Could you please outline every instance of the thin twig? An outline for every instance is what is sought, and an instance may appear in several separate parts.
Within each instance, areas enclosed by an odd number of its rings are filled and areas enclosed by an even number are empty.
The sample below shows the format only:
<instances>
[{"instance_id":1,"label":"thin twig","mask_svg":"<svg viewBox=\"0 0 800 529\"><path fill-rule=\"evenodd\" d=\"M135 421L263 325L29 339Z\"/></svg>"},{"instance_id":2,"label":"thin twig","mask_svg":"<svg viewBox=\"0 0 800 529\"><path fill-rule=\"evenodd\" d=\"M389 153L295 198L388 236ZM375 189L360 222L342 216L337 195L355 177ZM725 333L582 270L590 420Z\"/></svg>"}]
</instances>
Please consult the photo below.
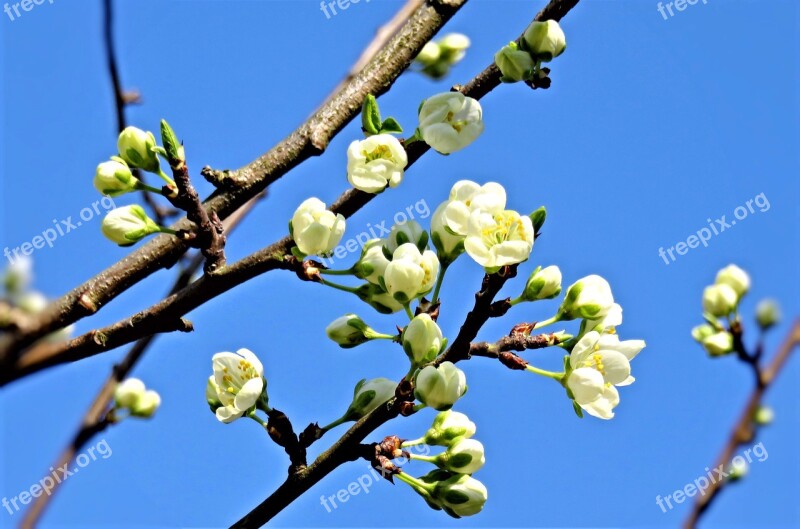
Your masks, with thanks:
<instances>
[{"instance_id":1,"label":"thin twig","mask_svg":"<svg viewBox=\"0 0 800 529\"><path fill-rule=\"evenodd\" d=\"M761 372L761 384L756 385L718 458L714 468L726 467L730 464L735 452L739 447L752 441L755 434L753 421L754 415L766 392L785 366L790 354L796 346L800 345L800 320L794 322L789 332L769 366ZM703 495L698 495L689 516L683 525L684 529L694 529L703 515L723 490L725 483L722 479L713 481Z\"/></svg>"},{"instance_id":2,"label":"thin twig","mask_svg":"<svg viewBox=\"0 0 800 529\"><path fill-rule=\"evenodd\" d=\"M106 51L108 71L114 95L116 124L118 133L122 132L127 126L125 114L125 109L128 105L140 102L140 94L136 92L129 92L124 90L119 72L113 30L114 15L113 6L113 0L103 0L104 16L104 42ZM164 225L167 219L176 215L179 211L159 205L150 192L146 190L141 191L143 199L152 212L156 221L160 225ZM135 177L145 183L145 178L139 169L134 168L132 172Z\"/></svg>"}]
</instances>

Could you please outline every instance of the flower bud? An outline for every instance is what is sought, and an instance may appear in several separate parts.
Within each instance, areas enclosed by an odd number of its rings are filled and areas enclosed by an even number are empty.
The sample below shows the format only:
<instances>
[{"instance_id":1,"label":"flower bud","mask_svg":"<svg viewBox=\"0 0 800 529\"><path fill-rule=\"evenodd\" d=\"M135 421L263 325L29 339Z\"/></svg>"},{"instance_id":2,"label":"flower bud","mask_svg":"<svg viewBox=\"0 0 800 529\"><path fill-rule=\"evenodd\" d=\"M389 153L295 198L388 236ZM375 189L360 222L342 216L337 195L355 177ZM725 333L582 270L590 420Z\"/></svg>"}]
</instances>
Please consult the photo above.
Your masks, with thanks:
<instances>
[{"instance_id":1,"label":"flower bud","mask_svg":"<svg viewBox=\"0 0 800 529\"><path fill-rule=\"evenodd\" d=\"M439 261L435 254L429 250L422 252L412 243L407 243L398 247L393 254L392 261L387 265L384 277L386 291L396 300L401 303L407 303L411 300L430 291L433 286L439 271Z\"/></svg>"},{"instance_id":2,"label":"flower bud","mask_svg":"<svg viewBox=\"0 0 800 529\"><path fill-rule=\"evenodd\" d=\"M378 285L367 283L357 289L356 294L360 299L368 304L381 314L393 314L403 309L403 305L396 300Z\"/></svg>"},{"instance_id":3,"label":"flower bud","mask_svg":"<svg viewBox=\"0 0 800 529\"><path fill-rule=\"evenodd\" d=\"M104 162L98 165L93 183L96 190L106 196L115 197L130 192L135 191L139 182L133 175L127 164L120 158L113 157L110 161Z\"/></svg>"},{"instance_id":4,"label":"flower bud","mask_svg":"<svg viewBox=\"0 0 800 529\"><path fill-rule=\"evenodd\" d=\"M129 378L116 386L114 394L115 407L119 409L127 409L133 417L148 418L152 416L160 405L161 401L159 394L153 390L146 390L144 383L140 380L135 378Z\"/></svg>"},{"instance_id":5,"label":"flower bud","mask_svg":"<svg viewBox=\"0 0 800 529\"><path fill-rule=\"evenodd\" d=\"M35 291L29 291L14 297L15 305L21 310L29 314L37 314L43 311L48 306L48 300L41 292Z\"/></svg>"},{"instance_id":6,"label":"flower bud","mask_svg":"<svg viewBox=\"0 0 800 529\"><path fill-rule=\"evenodd\" d=\"M424 66L430 66L436 63L441 55L441 50L439 45L436 42L428 41L418 55L415 60Z\"/></svg>"},{"instance_id":7,"label":"flower bud","mask_svg":"<svg viewBox=\"0 0 800 529\"><path fill-rule=\"evenodd\" d=\"M440 49L440 55L439 59L447 63L449 67L461 61L465 55L466 50L470 47L471 41L466 35L458 33L451 33L444 36L437 42Z\"/></svg>"},{"instance_id":8,"label":"flower bud","mask_svg":"<svg viewBox=\"0 0 800 529\"><path fill-rule=\"evenodd\" d=\"M19 294L27 290L33 279L33 275L32 271L33 265L33 261L29 256L21 255L10 262L3 275L3 285L9 295L14 295Z\"/></svg>"},{"instance_id":9,"label":"flower bud","mask_svg":"<svg viewBox=\"0 0 800 529\"><path fill-rule=\"evenodd\" d=\"M733 352L733 336L728 332L724 331L720 331L703 339L702 345L707 352L712 356L721 356Z\"/></svg>"},{"instance_id":10,"label":"flower bud","mask_svg":"<svg viewBox=\"0 0 800 529\"><path fill-rule=\"evenodd\" d=\"M512 42L502 48L495 54L494 59L495 63L502 73L501 81L508 83L518 82L530 78L531 73L535 66L535 62L528 51L520 50L515 42Z\"/></svg>"},{"instance_id":11,"label":"flower bud","mask_svg":"<svg viewBox=\"0 0 800 529\"><path fill-rule=\"evenodd\" d=\"M547 62L560 55L566 49L566 40L565 35L559 24L554 20L541 21L534 21L526 30L523 37L524 43L531 56L536 60Z\"/></svg>"},{"instance_id":12,"label":"flower bud","mask_svg":"<svg viewBox=\"0 0 800 529\"><path fill-rule=\"evenodd\" d=\"M755 411L753 416L753 420L756 425L761 426L768 426L773 422L774 418L774 412L772 408L764 405L760 405Z\"/></svg>"},{"instance_id":13,"label":"flower bud","mask_svg":"<svg viewBox=\"0 0 800 529\"><path fill-rule=\"evenodd\" d=\"M143 393L130 410L132 416L143 418L151 418L161 403L161 399L159 394L153 390L148 390Z\"/></svg>"},{"instance_id":14,"label":"flower bud","mask_svg":"<svg viewBox=\"0 0 800 529\"><path fill-rule=\"evenodd\" d=\"M731 287L736 293L739 299L746 294L750 287L751 280L749 276L744 270L733 264L732 264L718 271L715 283L718 284L725 284Z\"/></svg>"},{"instance_id":15,"label":"flower bud","mask_svg":"<svg viewBox=\"0 0 800 529\"><path fill-rule=\"evenodd\" d=\"M384 246L390 254L393 254L398 247L407 243L413 243L421 253L427 248L428 240L428 233L424 230L420 224L415 221L410 221L403 223L394 225L385 241Z\"/></svg>"},{"instance_id":16,"label":"flower bud","mask_svg":"<svg viewBox=\"0 0 800 529\"><path fill-rule=\"evenodd\" d=\"M438 481L431 495L434 500L451 516L457 518L474 515L482 510L488 497L488 492L485 486L479 481L466 474L452 474L447 479ZM436 477L445 477L443 472Z\"/></svg>"},{"instance_id":17,"label":"flower bud","mask_svg":"<svg viewBox=\"0 0 800 529\"><path fill-rule=\"evenodd\" d=\"M384 239L371 239L364 245L360 258L353 267L353 272L358 278L366 280L375 285L380 285L380 279L384 274L389 262L383 251L384 243Z\"/></svg>"},{"instance_id":18,"label":"flower bud","mask_svg":"<svg viewBox=\"0 0 800 529\"><path fill-rule=\"evenodd\" d=\"M461 438L452 443L445 452L436 457L436 464L441 468L455 473L466 474L472 474L478 471L485 463L484 446L478 441L473 439Z\"/></svg>"},{"instance_id":19,"label":"flower bud","mask_svg":"<svg viewBox=\"0 0 800 529\"><path fill-rule=\"evenodd\" d=\"M780 321L782 316L779 305L775 300L765 299L758 303L756 307L756 320L761 329L765 330L775 325Z\"/></svg>"},{"instance_id":20,"label":"flower bud","mask_svg":"<svg viewBox=\"0 0 800 529\"><path fill-rule=\"evenodd\" d=\"M308 255L325 255L330 253L340 241L345 231L345 219L343 215L334 213L328 210L323 202L313 197L304 201L296 210L289 225L290 233L301 253Z\"/></svg>"},{"instance_id":21,"label":"flower bud","mask_svg":"<svg viewBox=\"0 0 800 529\"><path fill-rule=\"evenodd\" d=\"M691 332L693 338L698 342L702 344L705 339L719 332L712 326L708 324L701 324L693 328Z\"/></svg>"},{"instance_id":22,"label":"flower bud","mask_svg":"<svg viewBox=\"0 0 800 529\"><path fill-rule=\"evenodd\" d=\"M433 361L443 349L446 342L438 325L428 314L422 313L413 318L405 329L402 335L402 345L404 350L413 364L419 365Z\"/></svg>"},{"instance_id":23,"label":"flower bud","mask_svg":"<svg viewBox=\"0 0 800 529\"><path fill-rule=\"evenodd\" d=\"M484 130L481 105L477 100L465 96L459 92L445 92L434 96L424 101L420 107L418 134L426 143L439 153L448 154L461 150L476 140Z\"/></svg>"},{"instance_id":24,"label":"flower bud","mask_svg":"<svg viewBox=\"0 0 800 529\"><path fill-rule=\"evenodd\" d=\"M738 300L738 296L733 288L726 284L717 284L706 287L703 293L703 310L712 316L717 317L725 317L735 310Z\"/></svg>"},{"instance_id":25,"label":"flower bud","mask_svg":"<svg viewBox=\"0 0 800 529\"><path fill-rule=\"evenodd\" d=\"M379 406L394 397L397 383L385 378L376 378L368 381L364 378L356 384L354 391L354 397L344 416L346 420L355 421L360 419L371 412Z\"/></svg>"},{"instance_id":26,"label":"flower bud","mask_svg":"<svg viewBox=\"0 0 800 529\"><path fill-rule=\"evenodd\" d=\"M426 433L424 437L424 443L430 445L448 446L455 440L459 438L470 438L476 433L476 425L465 414L451 410L447 410L437 414L430 429Z\"/></svg>"},{"instance_id":27,"label":"flower bud","mask_svg":"<svg viewBox=\"0 0 800 529\"><path fill-rule=\"evenodd\" d=\"M580 318L595 320L603 318L614 305L614 301L610 286L605 279L597 275L589 275L577 281L568 288L563 302L559 310L563 314L562 319L569 320Z\"/></svg>"},{"instance_id":28,"label":"flower bud","mask_svg":"<svg viewBox=\"0 0 800 529\"><path fill-rule=\"evenodd\" d=\"M326 331L327 336L343 348L352 348L364 343L380 335L372 329L360 318L356 315L351 313L340 317L327 326Z\"/></svg>"},{"instance_id":29,"label":"flower bud","mask_svg":"<svg viewBox=\"0 0 800 529\"><path fill-rule=\"evenodd\" d=\"M439 367L427 366L417 374L415 385L415 397L428 406L439 411L448 410L467 390L465 374L450 361L442 363Z\"/></svg>"},{"instance_id":30,"label":"flower bud","mask_svg":"<svg viewBox=\"0 0 800 529\"><path fill-rule=\"evenodd\" d=\"M128 378L116 386L114 394L115 407L128 409L132 408L140 397L146 392L145 384L140 379L134 378Z\"/></svg>"},{"instance_id":31,"label":"flower bud","mask_svg":"<svg viewBox=\"0 0 800 529\"><path fill-rule=\"evenodd\" d=\"M552 299L559 295L562 289L561 285L562 279L562 275L560 269L556 266L549 266L545 268L538 267L527 281L522 298L528 301L533 301L547 299Z\"/></svg>"},{"instance_id":32,"label":"flower bud","mask_svg":"<svg viewBox=\"0 0 800 529\"><path fill-rule=\"evenodd\" d=\"M153 150L156 145L156 141L152 132L147 132L131 126L124 129L120 134L118 140L118 148L120 156L129 166L139 168L146 171L154 173L160 171L160 163L157 155Z\"/></svg>"},{"instance_id":33,"label":"flower bud","mask_svg":"<svg viewBox=\"0 0 800 529\"><path fill-rule=\"evenodd\" d=\"M745 459L741 456L737 455L732 460L727 469L727 480L732 482L737 481L745 477L749 471L749 466Z\"/></svg>"},{"instance_id":34,"label":"flower bud","mask_svg":"<svg viewBox=\"0 0 800 529\"><path fill-rule=\"evenodd\" d=\"M108 213L102 222L101 229L103 234L110 240L121 246L129 246L137 242L148 235L155 233L160 232L161 228L151 219L147 215L142 207L138 205L131 205L114 209Z\"/></svg>"}]
</instances>

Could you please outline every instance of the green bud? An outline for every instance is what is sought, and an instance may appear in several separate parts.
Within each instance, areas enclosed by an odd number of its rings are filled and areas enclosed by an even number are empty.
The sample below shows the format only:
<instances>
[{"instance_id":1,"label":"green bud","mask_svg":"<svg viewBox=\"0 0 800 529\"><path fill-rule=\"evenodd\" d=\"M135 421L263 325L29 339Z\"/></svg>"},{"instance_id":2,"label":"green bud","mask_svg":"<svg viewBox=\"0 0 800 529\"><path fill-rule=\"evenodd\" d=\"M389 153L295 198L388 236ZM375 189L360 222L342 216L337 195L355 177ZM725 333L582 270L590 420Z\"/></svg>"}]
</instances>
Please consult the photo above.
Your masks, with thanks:
<instances>
[{"instance_id":1,"label":"green bud","mask_svg":"<svg viewBox=\"0 0 800 529\"><path fill-rule=\"evenodd\" d=\"M501 81L508 83L512 83L526 80L530 78L532 72L535 67L535 63L528 51L520 50L515 42L512 42L502 48L495 54L494 59L495 63L502 73Z\"/></svg>"},{"instance_id":2,"label":"green bud","mask_svg":"<svg viewBox=\"0 0 800 529\"><path fill-rule=\"evenodd\" d=\"M780 308L776 300L766 299L761 301L760 301L756 307L756 319L759 326L762 330L766 330L777 324L781 320L782 316Z\"/></svg>"},{"instance_id":3,"label":"green bud","mask_svg":"<svg viewBox=\"0 0 800 529\"><path fill-rule=\"evenodd\" d=\"M127 127L120 134L118 140L118 148L120 156L129 166L136 167L148 172L157 173L160 169L160 165L157 154L152 150L156 147L156 141L153 134L134 127Z\"/></svg>"},{"instance_id":4,"label":"green bud","mask_svg":"<svg viewBox=\"0 0 800 529\"><path fill-rule=\"evenodd\" d=\"M543 269L539 267L532 273L527 282L522 297L528 301L533 301L547 299L552 299L558 296L562 289L561 283L562 281L562 275L558 266L549 266Z\"/></svg>"}]
</instances>

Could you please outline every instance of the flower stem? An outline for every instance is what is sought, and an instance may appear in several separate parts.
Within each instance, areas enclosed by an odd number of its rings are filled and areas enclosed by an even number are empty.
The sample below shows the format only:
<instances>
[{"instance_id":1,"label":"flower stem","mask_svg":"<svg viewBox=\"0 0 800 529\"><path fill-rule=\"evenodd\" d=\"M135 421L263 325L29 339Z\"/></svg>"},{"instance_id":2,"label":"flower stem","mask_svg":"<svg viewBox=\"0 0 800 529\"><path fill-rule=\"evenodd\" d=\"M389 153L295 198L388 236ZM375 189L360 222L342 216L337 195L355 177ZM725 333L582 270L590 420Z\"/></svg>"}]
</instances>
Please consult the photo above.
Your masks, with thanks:
<instances>
[{"instance_id":1,"label":"flower stem","mask_svg":"<svg viewBox=\"0 0 800 529\"><path fill-rule=\"evenodd\" d=\"M431 463L435 464L439 461L437 456L426 456L418 454L415 454L409 453L409 457L413 460L417 460Z\"/></svg>"},{"instance_id":2,"label":"flower stem","mask_svg":"<svg viewBox=\"0 0 800 529\"><path fill-rule=\"evenodd\" d=\"M412 378L414 374L418 367L415 363L412 362L412 363L409 370L405 376L404 375L404 380L412 380Z\"/></svg>"},{"instance_id":3,"label":"flower stem","mask_svg":"<svg viewBox=\"0 0 800 529\"><path fill-rule=\"evenodd\" d=\"M539 375L554 379L560 382L563 378L565 376L565 372L557 373L558 372L549 371L537 368L534 366L529 364L526 366L526 370Z\"/></svg>"},{"instance_id":4,"label":"flower stem","mask_svg":"<svg viewBox=\"0 0 800 529\"><path fill-rule=\"evenodd\" d=\"M513 299L509 301L510 306L514 306L521 302L525 301L525 300L521 294L520 296Z\"/></svg>"},{"instance_id":5,"label":"flower stem","mask_svg":"<svg viewBox=\"0 0 800 529\"><path fill-rule=\"evenodd\" d=\"M161 168L159 167L157 172L156 174L166 182L169 186L174 187L175 187L175 183L169 176L165 174Z\"/></svg>"},{"instance_id":6,"label":"flower stem","mask_svg":"<svg viewBox=\"0 0 800 529\"><path fill-rule=\"evenodd\" d=\"M428 495L432 489L433 485L425 483L402 471L394 475L400 480L409 485L421 494L425 494Z\"/></svg>"},{"instance_id":7,"label":"flower stem","mask_svg":"<svg viewBox=\"0 0 800 529\"><path fill-rule=\"evenodd\" d=\"M341 270L325 269L321 269L319 270L321 274L332 275L344 276L349 275L353 275L353 273L352 269Z\"/></svg>"},{"instance_id":8,"label":"flower stem","mask_svg":"<svg viewBox=\"0 0 800 529\"><path fill-rule=\"evenodd\" d=\"M343 416L329 424L320 428L322 431L326 432L346 422L347 422L346 418Z\"/></svg>"},{"instance_id":9,"label":"flower stem","mask_svg":"<svg viewBox=\"0 0 800 529\"><path fill-rule=\"evenodd\" d=\"M407 303L403 305L406 312L406 313L411 321L412 319L413 321L414 315L410 308L410 304Z\"/></svg>"},{"instance_id":10,"label":"flower stem","mask_svg":"<svg viewBox=\"0 0 800 529\"><path fill-rule=\"evenodd\" d=\"M419 403L419 404L414 405L413 409L415 413L427 407L427 404L423 403Z\"/></svg>"},{"instance_id":11,"label":"flower stem","mask_svg":"<svg viewBox=\"0 0 800 529\"><path fill-rule=\"evenodd\" d=\"M536 323L533 328L534 330L549 325L556 323L560 321L562 316L559 312L557 314L550 318Z\"/></svg>"},{"instance_id":12,"label":"flower stem","mask_svg":"<svg viewBox=\"0 0 800 529\"><path fill-rule=\"evenodd\" d=\"M443 280L450 263L448 262L443 262L440 267L438 277L435 286L432 299L432 304L436 303L439 297L440 290L443 283Z\"/></svg>"},{"instance_id":13,"label":"flower stem","mask_svg":"<svg viewBox=\"0 0 800 529\"><path fill-rule=\"evenodd\" d=\"M425 444L425 437L420 437L420 438L413 440L404 441L401 445L402 449L403 448Z\"/></svg>"},{"instance_id":14,"label":"flower stem","mask_svg":"<svg viewBox=\"0 0 800 529\"><path fill-rule=\"evenodd\" d=\"M267 423L257 415L256 415L255 411L254 411L250 413L249 412L247 416L260 424L263 428L267 429Z\"/></svg>"},{"instance_id":15,"label":"flower stem","mask_svg":"<svg viewBox=\"0 0 800 529\"><path fill-rule=\"evenodd\" d=\"M328 286L338 290L355 294L357 293L357 288L345 286L320 278L320 283Z\"/></svg>"},{"instance_id":16,"label":"flower stem","mask_svg":"<svg viewBox=\"0 0 800 529\"><path fill-rule=\"evenodd\" d=\"M136 183L135 188L138 190L145 190L156 194L163 195L162 190L158 188L148 185L140 181Z\"/></svg>"},{"instance_id":17,"label":"flower stem","mask_svg":"<svg viewBox=\"0 0 800 529\"><path fill-rule=\"evenodd\" d=\"M172 235L177 235L177 231L171 229L166 227L163 227L159 226L159 232Z\"/></svg>"}]
</instances>

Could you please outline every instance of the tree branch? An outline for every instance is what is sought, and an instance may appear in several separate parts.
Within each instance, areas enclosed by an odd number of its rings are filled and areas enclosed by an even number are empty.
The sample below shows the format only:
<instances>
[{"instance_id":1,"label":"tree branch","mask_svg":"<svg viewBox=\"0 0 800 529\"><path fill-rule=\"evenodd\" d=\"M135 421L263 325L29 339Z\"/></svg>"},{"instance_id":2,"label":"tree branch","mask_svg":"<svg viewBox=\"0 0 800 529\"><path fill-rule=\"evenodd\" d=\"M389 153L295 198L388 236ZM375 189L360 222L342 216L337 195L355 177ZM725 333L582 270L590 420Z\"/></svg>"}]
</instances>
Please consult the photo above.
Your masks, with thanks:
<instances>
[{"instance_id":1,"label":"tree branch","mask_svg":"<svg viewBox=\"0 0 800 529\"><path fill-rule=\"evenodd\" d=\"M0 374L0 386L48 367L79 360L107 351L134 341L149 334L180 330L179 321L187 313L223 293L259 275L277 269L294 270L291 260L286 259L293 243L288 236L211 276L206 275L182 291L131 317L99 330L92 331L65 343L39 347L29 352ZM465 95L478 99L501 84L499 71L493 63L460 89ZM376 196L351 188L341 195L330 209L348 218ZM536 16L536 21L549 14L562 16L579 0L554 0ZM474 336L465 336L451 344L446 360L455 361L463 359ZM430 148L422 142L415 142L408 146L408 169ZM487 305L485 309L487 318L495 315ZM408 26L403 29L392 42L403 35ZM489 287L499 290L502 286L493 284Z\"/></svg>"},{"instance_id":2,"label":"tree branch","mask_svg":"<svg viewBox=\"0 0 800 529\"><path fill-rule=\"evenodd\" d=\"M239 170L218 172L206 169L203 175L217 184L226 188L215 193L204 202L207 209L215 211L223 219L302 162L323 152L332 138L358 114L367 94L379 95L387 91L425 45L438 31L464 4L466 0L432 0L418 8L397 33L368 65L310 118L289 136L264 155ZM59 299L39 315L25 328L0 338L0 361L7 362L38 339L93 313L126 290L158 270L172 266L187 249L186 245L174 237L164 235L155 238L125 258ZM175 230L188 230L191 226L187 219L183 219L171 227Z\"/></svg>"},{"instance_id":3,"label":"tree branch","mask_svg":"<svg viewBox=\"0 0 800 529\"><path fill-rule=\"evenodd\" d=\"M751 442L755 434L753 423L754 415L764 395L780 373L794 348L800 344L800 319L794 323L768 368L761 373L761 383L756 385L730 435L715 464L715 468L729 465L737 449L744 444ZM713 480L703 496L698 496L688 517L683 525L684 529L694 529L703 515L719 495L726 483L722 480Z\"/></svg>"},{"instance_id":4,"label":"tree branch","mask_svg":"<svg viewBox=\"0 0 800 529\"><path fill-rule=\"evenodd\" d=\"M79 427L69 444L62 452L58 459L51 468L60 468L72 461L75 457L97 433L104 431L111 424L106 421L108 407L112 401L117 384L126 378L136 365L157 336L150 335L137 341L131 348L120 363L114 367L111 374L99 391L86 413ZM21 529L33 529L41 517L55 494L59 489L62 482L57 482L48 495L40 495L28 509L21 524ZM205 259L201 252L197 252L183 269L170 290L171 295L187 286L202 265ZM265 195L257 196L225 221L225 230L230 233Z\"/></svg>"}]
</instances>

